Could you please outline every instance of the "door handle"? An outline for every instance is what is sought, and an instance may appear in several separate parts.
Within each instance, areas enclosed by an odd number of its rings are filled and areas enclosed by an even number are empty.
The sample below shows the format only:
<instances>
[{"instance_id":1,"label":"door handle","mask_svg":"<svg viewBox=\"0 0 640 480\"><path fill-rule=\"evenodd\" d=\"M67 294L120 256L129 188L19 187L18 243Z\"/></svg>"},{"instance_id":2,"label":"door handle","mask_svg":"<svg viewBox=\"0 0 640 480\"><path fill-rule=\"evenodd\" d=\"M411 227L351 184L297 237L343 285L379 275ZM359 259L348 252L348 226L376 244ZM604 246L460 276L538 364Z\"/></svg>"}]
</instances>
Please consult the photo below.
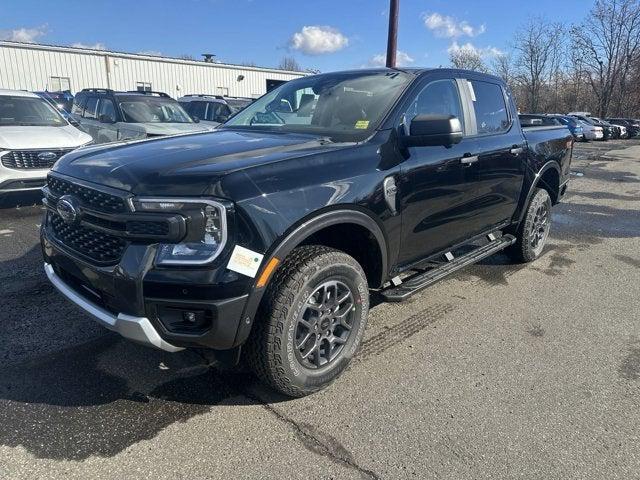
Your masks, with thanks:
<instances>
[{"instance_id":1,"label":"door handle","mask_svg":"<svg viewBox=\"0 0 640 480\"><path fill-rule=\"evenodd\" d=\"M523 152L524 148L518 146L514 146L510 149L510 153L514 155L518 155Z\"/></svg>"},{"instance_id":2,"label":"door handle","mask_svg":"<svg viewBox=\"0 0 640 480\"><path fill-rule=\"evenodd\" d=\"M461 158L460 163L464 165L470 165L477 162L479 159L478 155L474 156L470 155L466 155Z\"/></svg>"}]
</instances>

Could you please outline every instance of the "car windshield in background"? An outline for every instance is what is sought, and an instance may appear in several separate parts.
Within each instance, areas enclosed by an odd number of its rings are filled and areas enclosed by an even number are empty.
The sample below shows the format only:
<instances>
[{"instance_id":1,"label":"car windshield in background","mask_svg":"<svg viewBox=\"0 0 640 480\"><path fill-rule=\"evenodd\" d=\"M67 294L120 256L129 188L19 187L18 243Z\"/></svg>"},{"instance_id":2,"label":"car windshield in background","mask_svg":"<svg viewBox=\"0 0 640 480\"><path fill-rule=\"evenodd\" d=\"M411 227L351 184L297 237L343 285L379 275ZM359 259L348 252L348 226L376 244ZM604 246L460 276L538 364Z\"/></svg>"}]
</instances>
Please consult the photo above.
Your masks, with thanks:
<instances>
[{"instance_id":1,"label":"car windshield in background","mask_svg":"<svg viewBox=\"0 0 640 480\"><path fill-rule=\"evenodd\" d=\"M45 100L39 98L16 96L0 96L0 126L65 126L67 123L57 110Z\"/></svg>"},{"instance_id":2,"label":"car windshield in background","mask_svg":"<svg viewBox=\"0 0 640 480\"><path fill-rule=\"evenodd\" d=\"M132 98L120 100L119 104L121 108L126 122L135 123L192 123L194 122L178 102L169 102L155 98Z\"/></svg>"},{"instance_id":3,"label":"car windshield in background","mask_svg":"<svg viewBox=\"0 0 640 480\"><path fill-rule=\"evenodd\" d=\"M393 72L350 72L312 76L290 81L257 100L224 124L223 128L235 128L268 130L322 135L342 141L359 141L365 139L379 124L391 106L415 76L394 70Z\"/></svg>"}]
</instances>

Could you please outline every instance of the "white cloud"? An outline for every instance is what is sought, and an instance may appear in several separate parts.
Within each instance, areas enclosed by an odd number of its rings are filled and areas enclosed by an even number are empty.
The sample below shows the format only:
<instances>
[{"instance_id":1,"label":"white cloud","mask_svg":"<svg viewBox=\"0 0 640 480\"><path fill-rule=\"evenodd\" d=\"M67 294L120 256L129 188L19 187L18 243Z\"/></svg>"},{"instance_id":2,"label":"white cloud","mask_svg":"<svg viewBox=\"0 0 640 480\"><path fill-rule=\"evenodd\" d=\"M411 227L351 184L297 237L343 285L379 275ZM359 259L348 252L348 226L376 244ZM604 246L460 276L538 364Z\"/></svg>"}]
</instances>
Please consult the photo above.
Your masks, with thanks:
<instances>
[{"instance_id":1,"label":"white cloud","mask_svg":"<svg viewBox=\"0 0 640 480\"><path fill-rule=\"evenodd\" d=\"M499 49L495 47L490 46L486 47L477 47L469 42L461 45L454 41L448 48L447 51L450 54L456 52L463 51L467 51L478 55L483 58L487 58L494 57L505 53Z\"/></svg>"},{"instance_id":2,"label":"white cloud","mask_svg":"<svg viewBox=\"0 0 640 480\"><path fill-rule=\"evenodd\" d=\"M294 33L289 42L290 47L303 53L309 55L317 55L337 52L349 45L349 39L338 30L329 26L304 26L300 32Z\"/></svg>"},{"instance_id":3,"label":"white cloud","mask_svg":"<svg viewBox=\"0 0 640 480\"><path fill-rule=\"evenodd\" d=\"M414 58L413 58L405 52L398 50L396 54L396 65L399 67L408 66L414 62ZM376 67L384 67L386 64L386 54L377 54L370 59L367 66Z\"/></svg>"},{"instance_id":4,"label":"white cloud","mask_svg":"<svg viewBox=\"0 0 640 480\"><path fill-rule=\"evenodd\" d=\"M72 47L77 48L89 49L98 50L106 50L106 46L103 42L98 42L94 44L85 44L80 42L76 42L71 45Z\"/></svg>"},{"instance_id":5,"label":"white cloud","mask_svg":"<svg viewBox=\"0 0 640 480\"><path fill-rule=\"evenodd\" d=\"M456 38L465 36L470 37L475 37L485 32L485 25L481 25L477 27L472 26L465 20L461 21L449 16L445 16L438 13L425 14L424 13L422 18L427 29L433 32L436 36L446 38Z\"/></svg>"},{"instance_id":6,"label":"white cloud","mask_svg":"<svg viewBox=\"0 0 640 480\"><path fill-rule=\"evenodd\" d=\"M16 29L0 30L0 39L19 42L32 43L36 42L41 37L47 33L47 24L32 28L20 28Z\"/></svg>"}]
</instances>

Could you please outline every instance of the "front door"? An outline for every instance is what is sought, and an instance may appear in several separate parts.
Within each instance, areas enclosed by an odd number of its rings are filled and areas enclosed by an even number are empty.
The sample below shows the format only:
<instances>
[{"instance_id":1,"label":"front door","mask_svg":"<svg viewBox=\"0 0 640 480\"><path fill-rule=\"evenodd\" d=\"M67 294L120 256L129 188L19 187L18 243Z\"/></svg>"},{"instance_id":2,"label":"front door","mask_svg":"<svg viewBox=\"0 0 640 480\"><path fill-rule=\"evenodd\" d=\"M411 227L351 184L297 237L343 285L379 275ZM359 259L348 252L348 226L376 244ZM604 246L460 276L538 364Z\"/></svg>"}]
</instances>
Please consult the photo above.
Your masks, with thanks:
<instances>
[{"instance_id":1,"label":"front door","mask_svg":"<svg viewBox=\"0 0 640 480\"><path fill-rule=\"evenodd\" d=\"M467 170L473 166L466 161L475 149L475 139L466 135L460 143L447 148L442 146L408 147L409 157L402 165L398 188L402 215L402 238L399 264L410 263L468 238L470 231L470 219L475 213L476 186L468 181ZM408 102L404 116L406 125L418 114L444 114L457 116L463 125L463 131L467 130L468 116L466 120L458 82L452 78L430 79L413 99Z\"/></svg>"}]
</instances>

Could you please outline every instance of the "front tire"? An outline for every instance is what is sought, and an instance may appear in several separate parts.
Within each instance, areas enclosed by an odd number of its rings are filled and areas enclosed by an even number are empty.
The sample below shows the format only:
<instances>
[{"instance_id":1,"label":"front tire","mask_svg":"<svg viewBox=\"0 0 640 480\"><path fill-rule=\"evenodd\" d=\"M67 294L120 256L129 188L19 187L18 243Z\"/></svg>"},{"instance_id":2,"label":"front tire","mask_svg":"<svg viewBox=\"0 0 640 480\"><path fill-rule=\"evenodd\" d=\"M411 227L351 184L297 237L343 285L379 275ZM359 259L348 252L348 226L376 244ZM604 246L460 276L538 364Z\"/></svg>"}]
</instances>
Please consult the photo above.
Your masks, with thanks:
<instances>
[{"instance_id":1,"label":"front tire","mask_svg":"<svg viewBox=\"0 0 640 480\"><path fill-rule=\"evenodd\" d=\"M536 259L541 255L549 235L551 219L551 210L552 204L550 196L545 189L537 188L530 202L521 225L518 229L516 242L507 251L515 261L522 263L530 262Z\"/></svg>"},{"instance_id":2,"label":"front tire","mask_svg":"<svg viewBox=\"0 0 640 480\"><path fill-rule=\"evenodd\" d=\"M288 396L301 397L318 391L326 387L342 373L359 347L366 327L369 305L368 286L364 272L356 260L347 254L327 247L311 245L299 247L293 250L273 277L266 293L247 344L246 352L248 363L257 376L276 390Z\"/></svg>"}]
</instances>

